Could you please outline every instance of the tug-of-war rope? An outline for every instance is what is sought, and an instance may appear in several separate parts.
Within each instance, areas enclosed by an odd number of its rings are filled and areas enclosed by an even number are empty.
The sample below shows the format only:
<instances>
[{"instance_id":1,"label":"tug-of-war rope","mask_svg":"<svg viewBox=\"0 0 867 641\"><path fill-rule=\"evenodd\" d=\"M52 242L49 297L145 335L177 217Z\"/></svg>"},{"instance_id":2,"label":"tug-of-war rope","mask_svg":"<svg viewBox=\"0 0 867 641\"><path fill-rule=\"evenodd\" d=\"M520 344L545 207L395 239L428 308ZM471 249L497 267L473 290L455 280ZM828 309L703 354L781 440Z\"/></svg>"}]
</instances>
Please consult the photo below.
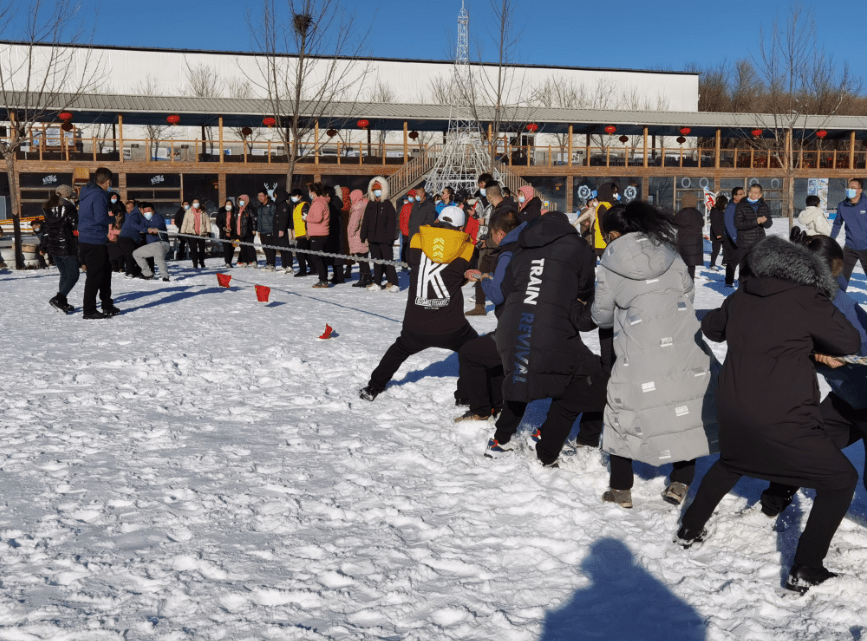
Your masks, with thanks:
<instances>
[{"instance_id":1,"label":"tug-of-war rope","mask_svg":"<svg viewBox=\"0 0 867 641\"><path fill-rule=\"evenodd\" d=\"M235 240L223 240L193 235L170 232L161 232L171 237L204 240L209 243L214 244L230 243L235 247L243 245L272 249L283 252L288 251L332 258L340 258L360 262L368 262L376 264L391 265L402 267L410 267L407 263L401 261L369 258L361 258L357 256L304 249L297 249L295 245L285 246L263 245ZM861 365L867 365L867 356L850 355L846 356L833 357L844 364ZM228 287L228 280L225 285L221 280L221 286ZM263 301L267 303L267 293Z\"/></svg>"},{"instance_id":2,"label":"tug-of-war rope","mask_svg":"<svg viewBox=\"0 0 867 641\"><path fill-rule=\"evenodd\" d=\"M235 247L245 245L256 248L260 247L285 252L294 252L332 258L341 258L358 262L367 262L376 264L391 265L401 267L410 267L407 263L401 261L369 258L361 258L357 256L351 255L303 249L299 249L294 245L285 246L265 245L256 245L255 243L236 240L224 240L194 235L171 232L160 232L161 234L166 234L171 237L195 239L198 240L204 240L209 243L220 245L230 243Z\"/></svg>"}]
</instances>

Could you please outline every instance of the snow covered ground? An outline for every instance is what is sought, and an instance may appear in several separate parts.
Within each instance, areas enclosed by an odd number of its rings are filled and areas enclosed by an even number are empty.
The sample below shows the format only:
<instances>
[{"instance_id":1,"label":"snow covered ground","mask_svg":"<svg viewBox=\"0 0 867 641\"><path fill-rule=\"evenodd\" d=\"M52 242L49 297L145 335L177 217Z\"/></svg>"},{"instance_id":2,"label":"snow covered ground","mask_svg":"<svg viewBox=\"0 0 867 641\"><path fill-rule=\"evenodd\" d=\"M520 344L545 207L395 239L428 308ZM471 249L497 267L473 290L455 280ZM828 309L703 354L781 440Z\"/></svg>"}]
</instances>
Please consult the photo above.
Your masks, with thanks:
<instances>
[{"instance_id":1,"label":"snow covered ground","mask_svg":"<svg viewBox=\"0 0 867 641\"><path fill-rule=\"evenodd\" d=\"M775 522L757 511L761 483L744 479L718 509L712 538L699 550L686 552L670 543L681 512L659 498L668 469L638 465L633 511L601 503L607 483L606 456L594 450L561 457L561 469L542 469L528 443L508 459L490 460L481 456L492 424L453 424L457 356L433 349L412 358L374 404L359 400L357 392L399 331L406 296L344 287L313 291L313 279L235 269L232 290L218 289L213 270L194 272L187 263L171 263L172 283L112 280L121 317L98 323L56 313L46 302L56 291L57 271L0 272L0 361L3 365L0 422L0 639L126 639L581 640L867 639L867 493L861 484L826 562L845 575L799 598L782 598L780 589L811 504L811 491L800 492L793 507ZM723 300L722 273L702 272L695 308L709 310ZM546 404L532 404L518 440L543 421ZM269 306L255 303L255 283L273 287ZM859 270L853 292L867 303L867 287ZM492 315L471 320L480 332L494 328ZM861 471L864 447L859 443L847 452ZM317 340L328 322L337 331L333 340ZM83 277L69 300L80 306ZM699 479L713 461L699 465Z\"/></svg>"}]
</instances>

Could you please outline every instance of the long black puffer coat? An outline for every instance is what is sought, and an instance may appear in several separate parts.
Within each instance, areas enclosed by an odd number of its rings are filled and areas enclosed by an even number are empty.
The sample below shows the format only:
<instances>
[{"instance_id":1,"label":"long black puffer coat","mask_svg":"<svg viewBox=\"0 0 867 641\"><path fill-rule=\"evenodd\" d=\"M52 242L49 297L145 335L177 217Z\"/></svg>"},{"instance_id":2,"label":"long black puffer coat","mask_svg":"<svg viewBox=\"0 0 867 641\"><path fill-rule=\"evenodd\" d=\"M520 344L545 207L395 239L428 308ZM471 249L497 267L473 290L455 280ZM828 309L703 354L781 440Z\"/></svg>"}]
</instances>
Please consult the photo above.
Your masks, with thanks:
<instances>
[{"instance_id":1,"label":"long black puffer coat","mask_svg":"<svg viewBox=\"0 0 867 641\"><path fill-rule=\"evenodd\" d=\"M369 201L364 212L360 234L361 241L382 244L393 243L399 233L396 211L391 201L383 200L379 201Z\"/></svg>"},{"instance_id":2,"label":"long black puffer coat","mask_svg":"<svg viewBox=\"0 0 867 641\"><path fill-rule=\"evenodd\" d=\"M594 374L601 370L600 359L583 344L578 331L590 331L595 328L588 315L595 284L595 254L564 216L558 212L551 212L528 224L519 237L516 250L509 264L501 289L505 300L496 333L497 346L504 366L503 396L506 400L526 402L546 398L560 398L573 377Z\"/></svg>"},{"instance_id":3,"label":"long black puffer coat","mask_svg":"<svg viewBox=\"0 0 867 641\"><path fill-rule=\"evenodd\" d=\"M703 234L704 218L701 212L693 207L688 207L679 211L674 218L678 228L677 239L677 246L678 252L687 266L695 266L702 265L704 256L703 243Z\"/></svg>"},{"instance_id":4,"label":"long black puffer coat","mask_svg":"<svg viewBox=\"0 0 867 641\"><path fill-rule=\"evenodd\" d=\"M78 212L74 204L67 200L53 194L51 198L43 209L45 221L43 229L45 233L41 243L51 256L76 256L78 252L78 241L74 233L77 229L78 221Z\"/></svg>"},{"instance_id":5,"label":"long black puffer coat","mask_svg":"<svg viewBox=\"0 0 867 641\"><path fill-rule=\"evenodd\" d=\"M273 232L275 236L279 236L280 231L284 232L284 237L289 230L293 228L293 224L292 207L289 201L289 194L284 188L280 187L274 190L275 207L274 224Z\"/></svg>"},{"instance_id":6,"label":"long black puffer coat","mask_svg":"<svg viewBox=\"0 0 867 641\"><path fill-rule=\"evenodd\" d=\"M745 197L736 206L734 223L737 230L736 244L742 258L750 248L766 236L765 230L772 226L771 212L769 207L761 197L757 204L755 211ZM763 216L768 219L761 226L757 222L757 218Z\"/></svg>"},{"instance_id":7,"label":"long black puffer coat","mask_svg":"<svg viewBox=\"0 0 867 641\"><path fill-rule=\"evenodd\" d=\"M728 343L728 352L720 374L716 397L719 422L720 461L729 469L749 476L801 487L814 487L809 480L824 479L839 453L824 430L815 366L810 357L812 352L834 355L855 354L860 348L860 334L832 303L838 285L826 266L807 250L777 237L770 237L755 245L742 266L745 282L721 307L709 313L702 321L702 331L709 340Z\"/></svg>"}]
</instances>

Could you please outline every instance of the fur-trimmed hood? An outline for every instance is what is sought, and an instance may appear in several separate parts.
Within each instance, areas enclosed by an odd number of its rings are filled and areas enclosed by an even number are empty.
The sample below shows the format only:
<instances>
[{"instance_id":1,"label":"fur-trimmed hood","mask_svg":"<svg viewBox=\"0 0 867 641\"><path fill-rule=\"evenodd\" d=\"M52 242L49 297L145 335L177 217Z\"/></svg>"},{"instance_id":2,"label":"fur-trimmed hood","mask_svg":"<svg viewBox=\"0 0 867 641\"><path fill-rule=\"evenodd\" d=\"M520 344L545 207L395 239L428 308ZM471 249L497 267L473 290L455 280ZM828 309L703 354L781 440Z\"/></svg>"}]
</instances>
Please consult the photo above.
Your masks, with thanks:
<instances>
[{"instance_id":1,"label":"fur-trimmed hood","mask_svg":"<svg viewBox=\"0 0 867 641\"><path fill-rule=\"evenodd\" d=\"M381 201L385 201L389 199L390 191L388 182L386 178L382 176L376 176L370 180L366 196L370 201L374 201L375 199L373 195L373 186L376 182L380 183L382 192Z\"/></svg>"},{"instance_id":2,"label":"fur-trimmed hood","mask_svg":"<svg viewBox=\"0 0 867 641\"><path fill-rule=\"evenodd\" d=\"M807 249L776 236L769 236L752 247L747 257L746 266L749 277L758 279L771 278L799 285L815 287L833 301L838 288L837 282L826 265ZM760 294L759 290L750 292ZM749 286L748 290L755 289Z\"/></svg>"}]
</instances>

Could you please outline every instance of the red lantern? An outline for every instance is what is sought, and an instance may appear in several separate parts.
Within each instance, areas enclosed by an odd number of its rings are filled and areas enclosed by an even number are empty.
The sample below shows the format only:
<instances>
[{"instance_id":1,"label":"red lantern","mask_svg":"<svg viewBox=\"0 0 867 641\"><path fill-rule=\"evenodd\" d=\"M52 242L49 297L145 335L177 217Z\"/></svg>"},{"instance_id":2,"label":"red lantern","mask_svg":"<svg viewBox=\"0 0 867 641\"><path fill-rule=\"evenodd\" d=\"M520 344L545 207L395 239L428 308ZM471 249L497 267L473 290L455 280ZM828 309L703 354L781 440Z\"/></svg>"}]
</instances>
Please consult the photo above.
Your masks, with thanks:
<instances>
[{"instance_id":1,"label":"red lantern","mask_svg":"<svg viewBox=\"0 0 867 641\"><path fill-rule=\"evenodd\" d=\"M679 130L679 132L683 135L681 136L686 136L690 134L692 129L688 127L684 127Z\"/></svg>"},{"instance_id":2,"label":"red lantern","mask_svg":"<svg viewBox=\"0 0 867 641\"><path fill-rule=\"evenodd\" d=\"M358 121L357 122L357 126L362 129L366 129L370 126L370 122L366 119L362 119Z\"/></svg>"},{"instance_id":3,"label":"red lantern","mask_svg":"<svg viewBox=\"0 0 867 641\"><path fill-rule=\"evenodd\" d=\"M276 119L272 117L265 117L262 122L264 126L270 127L268 128L273 127L276 123Z\"/></svg>"},{"instance_id":4,"label":"red lantern","mask_svg":"<svg viewBox=\"0 0 867 641\"><path fill-rule=\"evenodd\" d=\"M763 131L762 129L755 129L751 131L751 134L755 137L759 137L762 135Z\"/></svg>"},{"instance_id":5,"label":"red lantern","mask_svg":"<svg viewBox=\"0 0 867 641\"><path fill-rule=\"evenodd\" d=\"M61 129L64 131L68 132L73 130L74 126L71 122L66 122L61 125Z\"/></svg>"},{"instance_id":6,"label":"red lantern","mask_svg":"<svg viewBox=\"0 0 867 641\"><path fill-rule=\"evenodd\" d=\"M408 135L410 139L414 140L418 139L419 135L420 134L416 131L413 131L408 134Z\"/></svg>"},{"instance_id":7,"label":"red lantern","mask_svg":"<svg viewBox=\"0 0 867 641\"><path fill-rule=\"evenodd\" d=\"M676 142L681 145L685 143L686 142L686 138L682 136L676 138Z\"/></svg>"},{"instance_id":8,"label":"red lantern","mask_svg":"<svg viewBox=\"0 0 867 641\"><path fill-rule=\"evenodd\" d=\"M828 132L825 130L820 130L816 132L816 136L821 139L824 139L827 135Z\"/></svg>"},{"instance_id":9,"label":"red lantern","mask_svg":"<svg viewBox=\"0 0 867 641\"><path fill-rule=\"evenodd\" d=\"M337 135L338 132L337 131L333 129L330 129L326 131L327 136L330 138L331 138Z\"/></svg>"},{"instance_id":10,"label":"red lantern","mask_svg":"<svg viewBox=\"0 0 867 641\"><path fill-rule=\"evenodd\" d=\"M242 128L241 132L244 137L250 136L252 133L252 129L249 127L246 127Z\"/></svg>"},{"instance_id":11,"label":"red lantern","mask_svg":"<svg viewBox=\"0 0 867 641\"><path fill-rule=\"evenodd\" d=\"M73 114L69 112L63 111L65 112L60 112L58 116L61 121L65 123L72 121L73 117Z\"/></svg>"},{"instance_id":12,"label":"red lantern","mask_svg":"<svg viewBox=\"0 0 867 641\"><path fill-rule=\"evenodd\" d=\"M535 123L531 123L526 126L526 128L529 132L534 133L539 130L539 125Z\"/></svg>"},{"instance_id":13,"label":"red lantern","mask_svg":"<svg viewBox=\"0 0 867 641\"><path fill-rule=\"evenodd\" d=\"M179 115L169 115L166 120L171 125L177 125L180 121L181 119Z\"/></svg>"},{"instance_id":14,"label":"red lantern","mask_svg":"<svg viewBox=\"0 0 867 641\"><path fill-rule=\"evenodd\" d=\"M604 131L609 135L611 135L616 132L616 127L612 125L610 125L605 127Z\"/></svg>"},{"instance_id":15,"label":"red lantern","mask_svg":"<svg viewBox=\"0 0 867 641\"><path fill-rule=\"evenodd\" d=\"M628 136L624 135L623 135L619 137L619 141L624 144L629 140Z\"/></svg>"}]
</instances>

